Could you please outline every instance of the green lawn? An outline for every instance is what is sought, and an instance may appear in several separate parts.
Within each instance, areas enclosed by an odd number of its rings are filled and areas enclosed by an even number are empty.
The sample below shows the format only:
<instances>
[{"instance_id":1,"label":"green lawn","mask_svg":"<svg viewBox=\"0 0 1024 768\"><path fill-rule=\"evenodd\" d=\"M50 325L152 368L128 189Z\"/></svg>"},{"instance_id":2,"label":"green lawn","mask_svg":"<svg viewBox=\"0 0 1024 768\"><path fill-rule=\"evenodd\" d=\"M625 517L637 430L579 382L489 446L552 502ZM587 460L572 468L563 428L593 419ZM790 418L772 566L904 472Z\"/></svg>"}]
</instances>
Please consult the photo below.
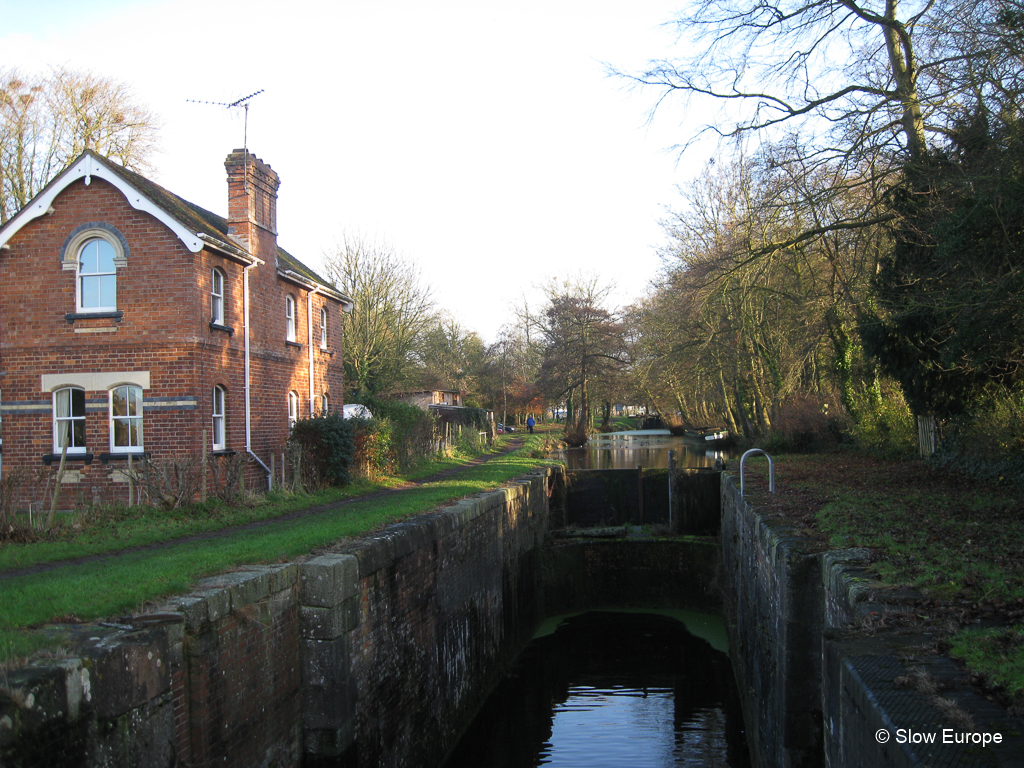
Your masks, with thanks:
<instances>
[{"instance_id":1,"label":"green lawn","mask_svg":"<svg viewBox=\"0 0 1024 768\"><path fill-rule=\"evenodd\" d=\"M258 506L166 512L143 508L119 511L80 530L70 529L60 541L0 546L0 574L33 564L104 553L115 555L85 564L66 564L42 573L0 580L0 661L22 656L60 641L59 633L31 631L71 617L85 622L142 610L145 604L187 591L196 580L247 564L282 562L307 553L318 547L374 530L403 518L432 510L442 504L494 488L543 464L542 438L528 435L522 447L478 466L469 466L455 475L380 498L360 500L357 495L381 490L396 483L366 484L310 496L276 496ZM232 530L233 526L346 500L336 507L256 529ZM411 473L420 477L469 463L469 459L449 459ZM213 530L224 531L221 536L174 544L173 540ZM117 552L153 542L172 542L167 546L154 551Z\"/></svg>"}]
</instances>

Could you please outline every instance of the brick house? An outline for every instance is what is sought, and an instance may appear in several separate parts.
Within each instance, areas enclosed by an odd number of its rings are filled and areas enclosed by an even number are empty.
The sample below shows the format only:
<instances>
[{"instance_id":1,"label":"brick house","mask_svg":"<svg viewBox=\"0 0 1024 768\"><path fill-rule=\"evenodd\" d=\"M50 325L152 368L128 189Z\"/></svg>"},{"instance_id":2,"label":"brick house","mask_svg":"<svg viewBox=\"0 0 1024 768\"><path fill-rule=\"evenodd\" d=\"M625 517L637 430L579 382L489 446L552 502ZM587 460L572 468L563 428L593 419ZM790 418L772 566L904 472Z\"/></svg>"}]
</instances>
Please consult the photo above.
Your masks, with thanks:
<instances>
[{"instance_id":1,"label":"brick house","mask_svg":"<svg viewBox=\"0 0 1024 768\"><path fill-rule=\"evenodd\" d=\"M245 478L250 487L266 487L272 455L280 455L294 419L342 407L342 312L352 310L352 301L277 245L276 206L279 178L269 165L241 149L227 156L228 214L226 219L187 202L143 177L87 150L0 230L0 430L3 472L56 465L67 441L65 495L91 501L127 498L127 456L150 455L154 460L202 455L204 434L207 452L217 457L246 453L251 459ZM36 489L26 489L19 502L28 502Z\"/></svg>"}]
</instances>

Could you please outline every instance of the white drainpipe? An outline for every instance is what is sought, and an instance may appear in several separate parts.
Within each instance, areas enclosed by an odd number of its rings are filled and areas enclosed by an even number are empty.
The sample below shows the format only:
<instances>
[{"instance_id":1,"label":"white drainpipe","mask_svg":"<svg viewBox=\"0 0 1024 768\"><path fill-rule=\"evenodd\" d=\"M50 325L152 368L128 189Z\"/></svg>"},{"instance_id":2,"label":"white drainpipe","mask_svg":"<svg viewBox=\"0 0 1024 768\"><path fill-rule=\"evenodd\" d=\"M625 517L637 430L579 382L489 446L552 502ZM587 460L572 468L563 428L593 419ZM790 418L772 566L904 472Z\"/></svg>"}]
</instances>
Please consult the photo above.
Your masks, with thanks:
<instances>
[{"instance_id":1,"label":"white drainpipe","mask_svg":"<svg viewBox=\"0 0 1024 768\"><path fill-rule=\"evenodd\" d=\"M307 297L307 311L308 317L307 324L309 379L308 383L309 389L309 409L310 417L315 416L314 397L314 364L312 320L313 320L313 298L318 292L318 288L313 288L309 293Z\"/></svg>"},{"instance_id":2,"label":"white drainpipe","mask_svg":"<svg viewBox=\"0 0 1024 768\"><path fill-rule=\"evenodd\" d=\"M244 342L244 369L245 435L245 451L266 471L268 482L268 490L272 490L273 479L270 470L251 449L250 359L250 326L249 303L249 270L257 264L251 264L243 268Z\"/></svg>"}]
</instances>

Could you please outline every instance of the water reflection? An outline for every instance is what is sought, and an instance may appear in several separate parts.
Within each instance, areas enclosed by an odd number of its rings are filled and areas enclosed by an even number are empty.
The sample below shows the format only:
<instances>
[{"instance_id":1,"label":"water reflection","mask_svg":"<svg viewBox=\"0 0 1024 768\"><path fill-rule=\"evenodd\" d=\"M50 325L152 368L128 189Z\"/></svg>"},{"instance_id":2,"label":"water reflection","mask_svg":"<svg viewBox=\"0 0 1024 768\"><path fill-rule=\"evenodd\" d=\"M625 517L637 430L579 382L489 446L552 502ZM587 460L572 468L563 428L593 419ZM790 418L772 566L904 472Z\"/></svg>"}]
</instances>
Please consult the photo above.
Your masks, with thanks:
<instances>
[{"instance_id":1,"label":"water reflection","mask_svg":"<svg viewBox=\"0 0 1024 768\"><path fill-rule=\"evenodd\" d=\"M623 469L641 466L648 468L669 468L668 450L676 451L676 466L696 468L715 466L716 460L725 460L732 456L728 449L707 447L680 437L672 436L668 430L646 430L593 435L585 447L568 449L558 452L557 457L566 463L566 469Z\"/></svg>"},{"instance_id":2,"label":"water reflection","mask_svg":"<svg viewBox=\"0 0 1024 768\"><path fill-rule=\"evenodd\" d=\"M666 768L681 766L730 766L744 768L749 765L728 656L687 632L681 623L661 615L594 612L567 618L555 633L533 640L487 702L445 768L534 768L541 765L605 768L615 766Z\"/></svg>"}]
</instances>

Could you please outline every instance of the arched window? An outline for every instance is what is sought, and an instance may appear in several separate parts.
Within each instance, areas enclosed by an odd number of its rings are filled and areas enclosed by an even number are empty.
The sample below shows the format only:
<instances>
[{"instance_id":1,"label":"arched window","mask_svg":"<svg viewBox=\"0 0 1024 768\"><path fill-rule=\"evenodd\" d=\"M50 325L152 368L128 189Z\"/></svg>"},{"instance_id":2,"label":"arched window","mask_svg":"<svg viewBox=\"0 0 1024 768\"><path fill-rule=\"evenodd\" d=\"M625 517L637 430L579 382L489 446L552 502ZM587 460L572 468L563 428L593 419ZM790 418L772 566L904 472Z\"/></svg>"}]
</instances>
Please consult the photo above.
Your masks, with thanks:
<instances>
[{"instance_id":1,"label":"arched window","mask_svg":"<svg viewBox=\"0 0 1024 768\"><path fill-rule=\"evenodd\" d=\"M117 254L112 243L103 237L93 237L86 240L78 250L77 257L78 265L77 290L77 309L81 312L117 311L116 293L116 268L115 259Z\"/></svg>"},{"instance_id":2,"label":"arched window","mask_svg":"<svg viewBox=\"0 0 1024 768\"><path fill-rule=\"evenodd\" d=\"M143 449L143 391L141 387L133 385L122 385L110 389L110 451L116 453L137 452Z\"/></svg>"},{"instance_id":3,"label":"arched window","mask_svg":"<svg viewBox=\"0 0 1024 768\"><path fill-rule=\"evenodd\" d=\"M224 325L224 274L220 269L214 268L211 273L211 322L218 325Z\"/></svg>"},{"instance_id":4,"label":"arched window","mask_svg":"<svg viewBox=\"0 0 1024 768\"><path fill-rule=\"evenodd\" d=\"M296 339L296 305L294 297L291 294L286 297L286 340L294 342Z\"/></svg>"},{"instance_id":5,"label":"arched window","mask_svg":"<svg viewBox=\"0 0 1024 768\"><path fill-rule=\"evenodd\" d=\"M77 227L69 234L62 247L60 256L62 269L75 272L75 296L76 312L86 314L94 313L98 314L117 311L117 270L128 266L128 243L122 234L113 226L103 222L88 222Z\"/></svg>"},{"instance_id":6,"label":"arched window","mask_svg":"<svg viewBox=\"0 0 1024 768\"><path fill-rule=\"evenodd\" d=\"M326 308L322 307L320 311L320 349L326 350L328 345L328 330L327 325L328 317Z\"/></svg>"},{"instance_id":7,"label":"arched window","mask_svg":"<svg viewBox=\"0 0 1024 768\"><path fill-rule=\"evenodd\" d=\"M298 419L299 407L299 395L294 391L288 392L288 417L289 429L293 426Z\"/></svg>"},{"instance_id":8,"label":"arched window","mask_svg":"<svg viewBox=\"0 0 1024 768\"><path fill-rule=\"evenodd\" d=\"M225 409L226 392L224 388L220 386L213 387L212 422L212 430L213 436L212 447L213 451L226 450L226 432Z\"/></svg>"},{"instance_id":9,"label":"arched window","mask_svg":"<svg viewBox=\"0 0 1024 768\"><path fill-rule=\"evenodd\" d=\"M57 454L61 453L66 443L68 453L82 453L86 452L85 431L85 393L83 389L69 387L53 391L53 451Z\"/></svg>"}]
</instances>

